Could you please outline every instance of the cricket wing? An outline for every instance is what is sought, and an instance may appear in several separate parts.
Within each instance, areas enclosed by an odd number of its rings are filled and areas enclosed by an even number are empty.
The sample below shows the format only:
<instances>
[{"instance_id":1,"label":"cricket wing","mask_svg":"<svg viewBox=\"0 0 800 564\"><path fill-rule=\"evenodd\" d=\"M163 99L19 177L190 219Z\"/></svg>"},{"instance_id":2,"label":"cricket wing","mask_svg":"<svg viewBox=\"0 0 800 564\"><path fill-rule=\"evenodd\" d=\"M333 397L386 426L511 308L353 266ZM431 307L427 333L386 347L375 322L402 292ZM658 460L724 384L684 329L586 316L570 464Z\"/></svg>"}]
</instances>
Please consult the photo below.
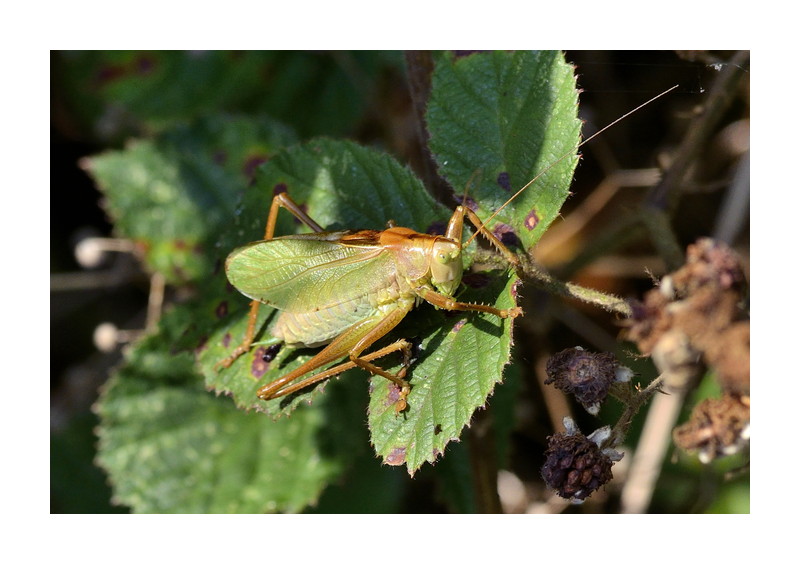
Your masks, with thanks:
<instances>
[{"instance_id":1,"label":"cricket wing","mask_svg":"<svg viewBox=\"0 0 800 564\"><path fill-rule=\"evenodd\" d=\"M226 273L231 284L246 296L287 312L301 314L337 307L350 302L363 302L364 296L378 295L394 284L396 270L391 254L377 244L343 244L340 239L350 232L324 232L305 235L288 236L249 244L232 251L226 262Z\"/></svg>"}]
</instances>

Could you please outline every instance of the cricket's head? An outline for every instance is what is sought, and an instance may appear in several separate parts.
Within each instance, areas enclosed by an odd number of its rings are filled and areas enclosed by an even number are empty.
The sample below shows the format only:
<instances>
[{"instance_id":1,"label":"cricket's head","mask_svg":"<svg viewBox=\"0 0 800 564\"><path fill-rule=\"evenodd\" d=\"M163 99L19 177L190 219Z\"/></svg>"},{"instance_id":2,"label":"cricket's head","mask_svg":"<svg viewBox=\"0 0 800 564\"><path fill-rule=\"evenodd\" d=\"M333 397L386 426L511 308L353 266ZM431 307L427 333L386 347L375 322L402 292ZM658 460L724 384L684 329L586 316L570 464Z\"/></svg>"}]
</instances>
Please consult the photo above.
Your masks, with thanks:
<instances>
[{"instance_id":1,"label":"cricket's head","mask_svg":"<svg viewBox=\"0 0 800 564\"><path fill-rule=\"evenodd\" d=\"M453 296L461 281L463 272L463 262L461 254L462 248L461 242L465 210L463 206L458 206L449 221L444 237L436 237L431 249L430 274L432 283L439 292L448 296Z\"/></svg>"},{"instance_id":2,"label":"cricket's head","mask_svg":"<svg viewBox=\"0 0 800 564\"><path fill-rule=\"evenodd\" d=\"M432 253L430 265L431 282L439 292L451 297L461 282L463 270L463 263L461 255L461 245L460 241L438 236L432 246Z\"/></svg>"}]
</instances>

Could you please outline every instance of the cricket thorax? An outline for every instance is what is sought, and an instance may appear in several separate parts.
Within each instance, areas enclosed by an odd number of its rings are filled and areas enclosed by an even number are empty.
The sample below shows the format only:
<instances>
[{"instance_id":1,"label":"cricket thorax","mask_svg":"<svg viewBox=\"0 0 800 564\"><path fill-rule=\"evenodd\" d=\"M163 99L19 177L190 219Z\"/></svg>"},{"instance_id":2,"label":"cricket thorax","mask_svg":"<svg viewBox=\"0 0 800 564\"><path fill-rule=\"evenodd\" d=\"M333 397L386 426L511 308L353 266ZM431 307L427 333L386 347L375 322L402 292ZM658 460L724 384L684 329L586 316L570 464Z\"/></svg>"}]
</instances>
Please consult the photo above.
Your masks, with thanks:
<instances>
[{"instance_id":1,"label":"cricket thorax","mask_svg":"<svg viewBox=\"0 0 800 564\"><path fill-rule=\"evenodd\" d=\"M397 274L401 288L404 284L411 288L431 284L440 292L451 296L461 281L463 266L460 243L445 237L419 233L407 228L397 227L384 231L381 235L380 243L393 254L397 269Z\"/></svg>"}]
</instances>

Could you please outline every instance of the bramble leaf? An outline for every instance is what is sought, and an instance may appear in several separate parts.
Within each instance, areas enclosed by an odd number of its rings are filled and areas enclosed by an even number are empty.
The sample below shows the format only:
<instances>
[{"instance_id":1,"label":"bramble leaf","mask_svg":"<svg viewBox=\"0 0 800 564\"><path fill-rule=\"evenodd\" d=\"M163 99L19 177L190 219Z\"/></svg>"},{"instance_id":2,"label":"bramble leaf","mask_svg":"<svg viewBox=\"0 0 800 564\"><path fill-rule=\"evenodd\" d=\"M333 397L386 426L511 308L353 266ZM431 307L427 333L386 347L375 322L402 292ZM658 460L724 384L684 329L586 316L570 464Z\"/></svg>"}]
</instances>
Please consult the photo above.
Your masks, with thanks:
<instances>
[{"instance_id":1,"label":"bramble leaf","mask_svg":"<svg viewBox=\"0 0 800 564\"><path fill-rule=\"evenodd\" d=\"M491 222L490 229L510 246L520 242L525 249L531 249L557 215L567 197L576 165L581 123L577 116L577 93L573 67L565 62L561 52L492 52L474 54L460 58L441 56L436 65L426 119L430 136L430 147L439 166L439 171L456 191L463 190L475 172L481 170L480 179L472 182L468 195L476 202L476 212L484 221L516 192L532 179L537 179Z\"/></svg>"},{"instance_id":2,"label":"bramble leaf","mask_svg":"<svg viewBox=\"0 0 800 564\"><path fill-rule=\"evenodd\" d=\"M372 441L377 453L390 465L405 464L412 475L424 462L433 462L442 455L448 443L459 438L476 410L485 405L494 388L502 379L504 368L509 361L513 320L474 312L456 314L443 311L426 311L415 318L417 326L413 335L421 340L419 355L411 370L411 391L407 398L408 408L398 415L391 400L393 387L385 378L373 378L369 419ZM497 271L468 276L466 283L474 285L458 296L461 301L490 304L498 308L506 309L516 306L516 277Z\"/></svg>"},{"instance_id":3,"label":"bramble leaf","mask_svg":"<svg viewBox=\"0 0 800 564\"><path fill-rule=\"evenodd\" d=\"M423 351L412 368L410 410L401 417L395 415L394 402L396 395L383 377L372 377L369 423L376 452L389 464L406 464L412 473L425 461L433 461L449 441L457 439L475 409L483 405L509 359L511 322L490 315L454 314L436 311L424 301L395 331L371 347L371 351L400 338L422 340ZM382 229L388 219L422 232L441 230L449 217L449 211L431 201L416 176L389 157L348 142L321 140L292 148L276 156L260 170L256 184L248 190L237 223L221 246L227 249L263 237L265 212L275 192L285 190L320 224L333 229ZM209 369L229 354L245 335L247 299L229 296L214 309L228 312L218 327L204 340L200 358L205 368L208 386L232 394L239 406L263 410L275 415L293 410L300 403L315 398L319 392L310 388L291 397L264 402L256 397L256 389L304 364L317 350L303 350L265 363L266 343L254 347L227 368L216 370ZM512 290L514 279L502 273L465 276L466 290L458 299L513 308ZM262 305L258 338L265 341L279 314ZM289 233L299 226L288 213L280 212L281 221L275 235ZM378 360L377 364L396 372L397 354ZM361 370L350 370L338 378L367 380L368 374ZM297 294L318 292L314 287L296 287Z\"/></svg>"},{"instance_id":4,"label":"bramble leaf","mask_svg":"<svg viewBox=\"0 0 800 564\"><path fill-rule=\"evenodd\" d=\"M85 160L84 164L106 197L106 208L113 221L117 235L131 239L138 245L149 268L162 273L170 283L181 284L197 280L209 275L214 267L212 250L220 233L229 223L241 191L251 180L258 165L271 157L277 149L296 140L294 134L284 127L270 120L219 116L176 128L151 140L137 140L120 151L111 151Z\"/></svg>"},{"instance_id":5,"label":"bramble leaf","mask_svg":"<svg viewBox=\"0 0 800 564\"><path fill-rule=\"evenodd\" d=\"M192 354L170 352L164 345L175 341L185 326L183 312L179 311L162 319L158 332L137 343L126 357L125 362L106 386L95 409L100 417L98 462L108 473L114 489L114 501L130 506L135 512L228 513L275 512L298 512L316 500L325 486L341 474L355 451L362 449L361 417L347 417L354 409L338 410L349 402L350 393L320 399L314 409L301 410L291 418L275 421L260 414L237 409L229 398L209 394L196 370Z\"/></svg>"}]
</instances>

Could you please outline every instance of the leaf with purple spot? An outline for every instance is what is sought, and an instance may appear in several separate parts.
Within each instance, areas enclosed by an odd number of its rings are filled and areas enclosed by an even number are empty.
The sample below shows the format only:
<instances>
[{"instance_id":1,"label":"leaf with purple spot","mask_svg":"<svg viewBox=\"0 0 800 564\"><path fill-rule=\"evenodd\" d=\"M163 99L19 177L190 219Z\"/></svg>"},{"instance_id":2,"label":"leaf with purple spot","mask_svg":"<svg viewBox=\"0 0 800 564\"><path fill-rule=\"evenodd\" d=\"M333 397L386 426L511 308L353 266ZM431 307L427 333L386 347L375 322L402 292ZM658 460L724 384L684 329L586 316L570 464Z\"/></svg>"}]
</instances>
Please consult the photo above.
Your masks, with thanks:
<instances>
[{"instance_id":1,"label":"leaf with purple spot","mask_svg":"<svg viewBox=\"0 0 800 564\"><path fill-rule=\"evenodd\" d=\"M478 169L481 176L470 183L469 193L480 206L475 211L485 221L506 202L509 197L535 178L531 185L497 215L489 227L493 230L498 222L509 226L525 249L531 249L558 214L569 193L573 173L576 165L581 123L577 116L577 94L573 67L565 62L561 52L493 52L458 58L444 55L437 61L426 118L430 137L430 147L441 173L456 191L463 190Z\"/></svg>"}]
</instances>

